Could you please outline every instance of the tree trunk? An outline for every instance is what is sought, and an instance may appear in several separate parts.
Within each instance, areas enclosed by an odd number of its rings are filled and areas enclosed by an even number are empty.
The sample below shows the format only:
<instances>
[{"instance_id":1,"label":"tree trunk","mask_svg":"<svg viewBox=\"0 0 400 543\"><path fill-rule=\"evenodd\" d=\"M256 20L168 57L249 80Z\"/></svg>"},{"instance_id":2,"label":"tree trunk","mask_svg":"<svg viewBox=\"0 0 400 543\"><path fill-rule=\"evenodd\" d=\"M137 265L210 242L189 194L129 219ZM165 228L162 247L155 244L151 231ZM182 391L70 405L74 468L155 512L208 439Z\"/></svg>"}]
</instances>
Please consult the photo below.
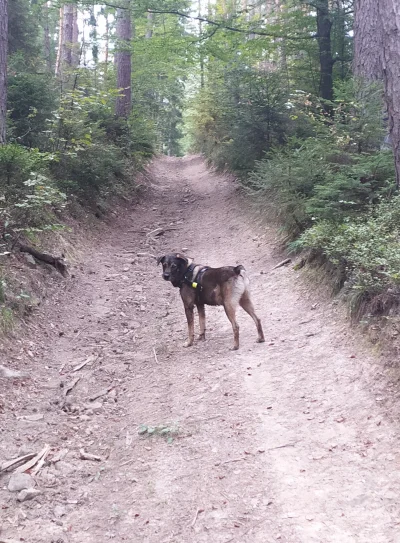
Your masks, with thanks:
<instances>
[{"instance_id":1,"label":"tree trunk","mask_svg":"<svg viewBox=\"0 0 400 543\"><path fill-rule=\"evenodd\" d=\"M73 65L72 64L72 52L74 33L74 4L64 4L64 13L63 22L64 26L63 35L64 40L62 46L62 62L69 66Z\"/></svg>"},{"instance_id":2,"label":"tree trunk","mask_svg":"<svg viewBox=\"0 0 400 543\"><path fill-rule=\"evenodd\" d=\"M6 144L6 132L7 110L7 64L8 42L8 0L0 0L0 145Z\"/></svg>"},{"instance_id":3,"label":"tree trunk","mask_svg":"<svg viewBox=\"0 0 400 543\"><path fill-rule=\"evenodd\" d=\"M125 0L123 5L127 7L117 9L116 22L116 34L117 40L115 56L115 61L117 76L117 88L122 90L116 100L115 111L116 117L128 117L131 111L131 103L132 99L131 94L131 45L132 33L131 16L129 8L130 4L130 0Z\"/></svg>"},{"instance_id":4,"label":"tree trunk","mask_svg":"<svg viewBox=\"0 0 400 543\"><path fill-rule=\"evenodd\" d=\"M152 12L148 12L147 15L147 28L145 36L146 39L151 39L153 34L154 17L154 13Z\"/></svg>"},{"instance_id":5,"label":"tree trunk","mask_svg":"<svg viewBox=\"0 0 400 543\"><path fill-rule=\"evenodd\" d=\"M105 61L104 59L105 67L105 74L106 76L108 71L109 51L109 45L110 33L109 16L107 12L105 16L106 20L106 24L105 43Z\"/></svg>"},{"instance_id":6,"label":"tree trunk","mask_svg":"<svg viewBox=\"0 0 400 543\"><path fill-rule=\"evenodd\" d=\"M333 62L331 46L331 36L332 22L330 18L329 7L329 0L321 0L316 4L317 8L317 38L319 50L320 70L320 95L322 99L329 101L333 101ZM331 113L331 108L328 104L325 108L327 112Z\"/></svg>"},{"instance_id":7,"label":"tree trunk","mask_svg":"<svg viewBox=\"0 0 400 543\"><path fill-rule=\"evenodd\" d=\"M71 56L71 65L74 67L78 67L80 60L79 47L79 43L78 41L79 37L78 20L78 10L76 5L73 5L72 28Z\"/></svg>"},{"instance_id":8,"label":"tree trunk","mask_svg":"<svg viewBox=\"0 0 400 543\"><path fill-rule=\"evenodd\" d=\"M377 0L355 0L354 40L354 49L353 70L356 75L372 80L381 80L383 75L382 70L383 60L382 56L383 52L383 31L379 11L379 6Z\"/></svg>"},{"instance_id":9,"label":"tree trunk","mask_svg":"<svg viewBox=\"0 0 400 543\"><path fill-rule=\"evenodd\" d=\"M396 181L398 188L400 184L400 42L399 38L400 32L400 14L398 0L381 0L375 3L371 0L356 0L355 9L355 55L354 64L357 75L363 76L370 80L377 79L383 80L385 98L389 120L390 137L393 148L396 171Z\"/></svg>"},{"instance_id":10,"label":"tree trunk","mask_svg":"<svg viewBox=\"0 0 400 543\"><path fill-rule=\"evenodd\" d=\"M49 1L46 1L43 6L44 12L43 28L44 38L44 51L45 59L48 71L52 73L52 60L50 40L50 35L49 12Z\"/></svg>"},{"instance_id":11,"label":"tree trunk","mask_svg":"<svg viewBox=\"0 0 400 543\"><path fill-rule=\"evenodd\" d=\"M75 4L71 4L69 3L60 8L59 33L59 41L56 65L56 74L61 75L64 66L69 67L78 65L79 61L78 29L77 20L77 9Z\"/></svg>"},{"instance_id":12,"label":"tree trunk","mask_svg":"<svg viewBox=\"0 0 400 543\"><path fill-rule=\"evenodd\" d=\"M59 25L58 46L56 62L55 71L56 75L60 75L61 73L62 59L62 55L64 39L63 33L64 31L64 10L62 6L59 11Z\"/></svg>"},{"instance_id":13,"label":"tree trunk","mask_svg":"<svg viewBox=\"0 0 400 543\"><path fill-rule=\"evenodd\" d=\"M389 118L390 135L393 148L396 168L396 178L397 186L400 187L400 42L399 38L400 34L400 14L398 0L380 0L379 5L380 16L383 32L382 67L385 92L385 96Z\"/></svg>"}]
</instances>

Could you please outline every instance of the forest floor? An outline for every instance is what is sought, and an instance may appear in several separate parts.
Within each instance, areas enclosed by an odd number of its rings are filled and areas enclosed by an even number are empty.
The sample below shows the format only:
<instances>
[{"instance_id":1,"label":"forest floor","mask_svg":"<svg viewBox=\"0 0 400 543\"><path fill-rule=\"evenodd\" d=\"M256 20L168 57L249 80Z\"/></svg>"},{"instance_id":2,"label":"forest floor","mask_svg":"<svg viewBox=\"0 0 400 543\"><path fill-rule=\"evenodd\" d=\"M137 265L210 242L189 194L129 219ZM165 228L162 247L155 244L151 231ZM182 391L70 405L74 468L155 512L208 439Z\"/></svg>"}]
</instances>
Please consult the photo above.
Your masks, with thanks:
<instances>
[{"instance_id":1,"label":"forest floor","mask_svg":"<svg viewBox=\"0 0 400 543\"><path fill-rule=\"evenodd\" d=\"M259 226L232 180L208 171L200 157L159 158L149 167L147 187L139 203L122 213L87 241L84 258L69 280L59 279L20 340L12 342L3 365L29 373L29 379L0 379L0 463L29 452L39 452L47 443L51 449L43 466L33 478L40 493L29 501L17 502L18 493L7 490L11 472L0 474L0 542L59 543L147 542L152 543L351 543L400 543L400 394L395 370L386 371L387 361L369 347L343 317L340 307L311 287L291 266L271 270L281 259L273 230ZM222 308L207 308L207 341L185 350L186 324L179 292L161 278L161 270L147 253L158 254L184 249L196 262L213 266L243 264L249 273L253 300L264 327L266 343L257 345L255 325L245 312L238 313L241 335L241 350L232 352L232 329ZM83 452L99 456L99 460L85 459ZM159 226L166 232L156 237Z\"/></svg>"}]
</instances>

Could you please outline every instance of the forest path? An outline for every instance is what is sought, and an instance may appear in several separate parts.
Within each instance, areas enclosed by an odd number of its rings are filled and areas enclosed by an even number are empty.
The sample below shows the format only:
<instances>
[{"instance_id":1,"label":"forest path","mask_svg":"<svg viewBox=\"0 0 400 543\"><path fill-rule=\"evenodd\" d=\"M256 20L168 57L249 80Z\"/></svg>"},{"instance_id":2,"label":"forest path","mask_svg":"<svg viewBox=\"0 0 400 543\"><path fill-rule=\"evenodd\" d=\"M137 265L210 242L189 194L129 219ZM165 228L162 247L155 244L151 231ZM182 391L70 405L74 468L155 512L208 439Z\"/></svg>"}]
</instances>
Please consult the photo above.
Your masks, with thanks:
<instances>
[{"instance_id":1,"label":"forest path","mask_svg":"<svg viewBox=\"0 0 400 543\"><path fill-rule=\"evenodd\" d=\"M0 541L39 543L104 543L110 540L134 543L313 543L400 543L399 411L394 388L371 377L379 366L342 319L334 304L318 299L318 294L309 292L291 266L270 271L280 258L273 254L273 235L258 227L231 181L209 171L199 157L155 159L149 170L150 182L144 199L91 246L85 263L51 305L39 310L38 321L45 323L30 340L33 351L45 329L48 336L30 381L0 381L3 392L0 420L0 460L48 444L53 448L50 459L60 450L62 459L44 468L35 479L42 494L34 500L18 504L16 495L6 490L8 475L0 476ZM242 335L240 351L231 352L232 330L222 308L206 308L208 340L189 349L182 348L187 332L179 291L163 280L154 260L138 253L162 253L184 249L200 263L215 266L242 263L249 273L253 300L264 327L266 343L257 345L254 323L244 312L237 313ZM170 228L153 243L146 234L159 227ZM101 457L99 462L80 459L81 449ZM156 427L153 436L137 434L141 425ZM62 392L72 383L76 383L64 402ZM89 362L75 373L72 369L89 358ZM18 356L10 359L18 367ZM100 392L104 394L90 402Z\"/></svg>"}]
</instances>

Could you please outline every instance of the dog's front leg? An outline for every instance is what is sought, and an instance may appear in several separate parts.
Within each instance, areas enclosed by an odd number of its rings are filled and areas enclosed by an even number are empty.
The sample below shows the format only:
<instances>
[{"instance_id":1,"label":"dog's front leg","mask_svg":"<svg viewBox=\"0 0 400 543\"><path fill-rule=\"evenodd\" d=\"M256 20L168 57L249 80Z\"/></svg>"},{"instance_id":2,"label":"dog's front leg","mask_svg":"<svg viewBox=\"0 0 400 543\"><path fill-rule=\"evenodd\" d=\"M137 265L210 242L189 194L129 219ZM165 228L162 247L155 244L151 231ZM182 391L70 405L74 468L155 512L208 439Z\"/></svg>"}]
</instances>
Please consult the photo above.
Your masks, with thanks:
<instances>
[{"instance_id":1,"label":"dog's front leg","mask_svg":"<svg viewBox=\"0 0 400 543\"><path fill-rule=\"evenodd\" d=\"M204 304L197 304L199 319L200 333L198 339L204 341L205 339L205 334L206 330L205 325L205 308Z\"/></svg>"},{"instance_id":2,"label":"dog's front leg","mask_svg":"<svg viewBox=\"0 0 400 543\"><path fill-rule=\"evenodd\" d=\"M185 312L187 320L188 328L188 339L185 343L184 345L185 347L189 347L193 345L194 341L194 305L192 304L188 306L185 305Z\"/></svg>"}]
</instances>

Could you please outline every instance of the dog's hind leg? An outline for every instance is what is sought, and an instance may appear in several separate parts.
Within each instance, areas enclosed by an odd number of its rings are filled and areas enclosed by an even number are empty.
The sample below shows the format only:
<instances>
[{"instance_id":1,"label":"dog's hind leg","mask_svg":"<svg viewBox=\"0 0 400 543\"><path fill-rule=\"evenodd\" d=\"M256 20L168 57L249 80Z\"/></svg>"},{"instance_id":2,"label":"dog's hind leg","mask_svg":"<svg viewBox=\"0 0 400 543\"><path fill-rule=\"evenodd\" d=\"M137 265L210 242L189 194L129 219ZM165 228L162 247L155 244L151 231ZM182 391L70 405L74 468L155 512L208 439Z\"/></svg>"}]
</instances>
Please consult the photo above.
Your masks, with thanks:
<instances>
[{"instance_id":1,"label":"dog's hind leg","mask_svg":"<svg viewBox=\"0 0 400 543\"><path fill-rule=\"evenodd\" d=\"M205 325L205 308L204 304L197 304L198 313L199 317L199 321L200 333L198 339L204 341L205 339L205 334L206 330Z\"/></svg>"},{"instance_id":2,"label":"dog's hind leg","mask_svg":"<svg viewBox=\"0 0 400 543\"><path fill-rule=\"evenodd\" d=\"M233 350L238 350L239 348L239 326L236 320L236 309L235 305L230 302L225 302L224 304L224 308L227 316L232 325L234 337L234 343Z\"/></svg>"},{"instance_id":3,"label":"dog's hind leg","mask_svg":"<svg viewBox=\"0 0 400 543\"><path fill-rule=\"evenodd\" d=\"M261 343L265 341L264 335L260 319L258 317L255 312L254 307L250 298L248 291L246 290L243 294L239 301L240 306L251 316L255 323L257 328L258 336L257 343Z\"/></svg>"}]
</instances>

